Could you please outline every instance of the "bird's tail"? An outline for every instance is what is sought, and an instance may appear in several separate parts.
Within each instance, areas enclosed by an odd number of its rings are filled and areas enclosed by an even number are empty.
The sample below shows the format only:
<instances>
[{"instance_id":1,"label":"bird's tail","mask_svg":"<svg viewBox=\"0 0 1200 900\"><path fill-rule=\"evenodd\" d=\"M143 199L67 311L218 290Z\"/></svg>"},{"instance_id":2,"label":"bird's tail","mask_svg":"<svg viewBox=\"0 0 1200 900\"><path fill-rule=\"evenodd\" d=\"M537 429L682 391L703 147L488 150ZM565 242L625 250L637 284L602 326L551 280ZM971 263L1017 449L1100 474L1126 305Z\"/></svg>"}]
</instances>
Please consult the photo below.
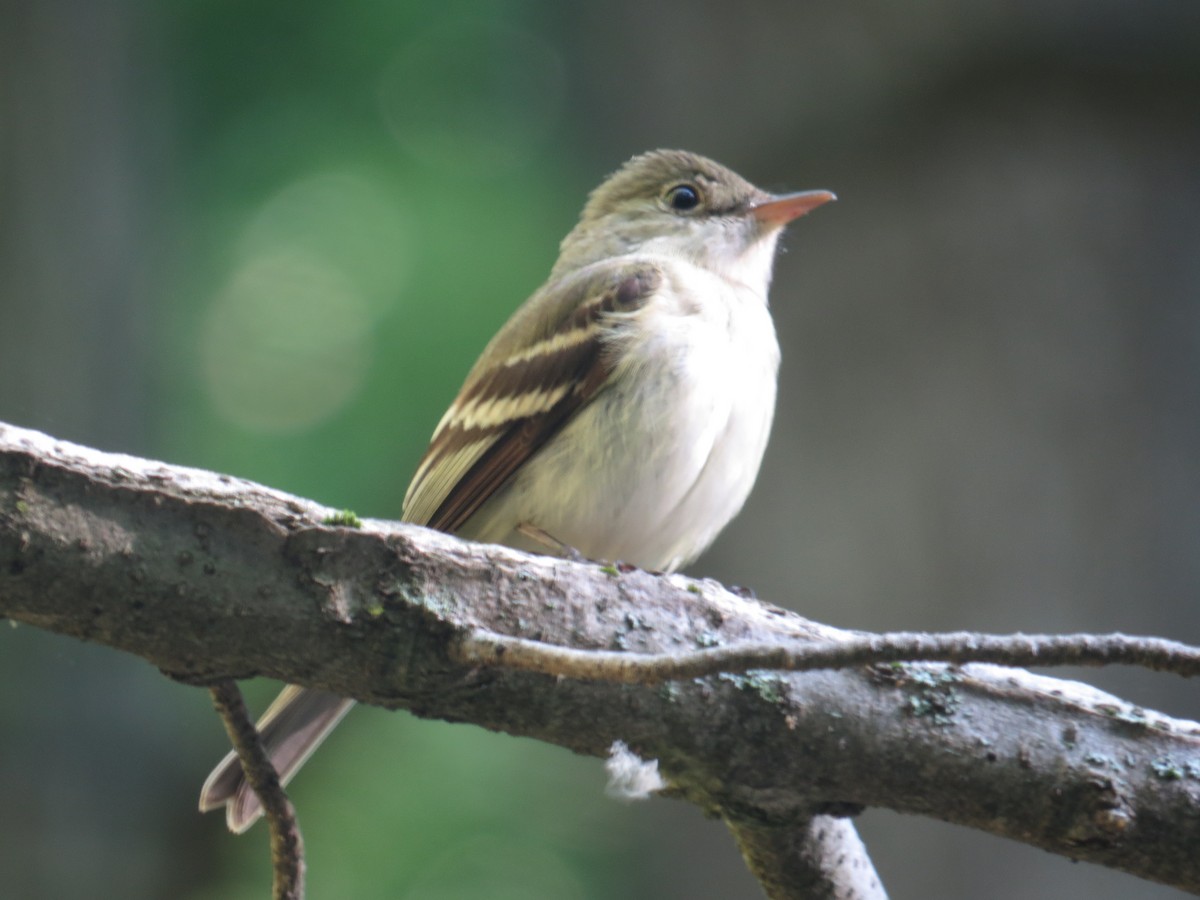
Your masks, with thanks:
<instances>
[{"instance_id":1,"label":"bird's tail","mask_svg":"<svg viewBox=\"0 0 1200 900\"><path fill-rule=\"evenodd\" d=\"M281 783L286 785L309 757L354 704L353 700L329 692L307 689L289 685L282 691L263 716L257 726L267 753L279 774ZM230 752L209 776L202 787L199 804L200 811L205 812L225 806L228 828L235 833L243 833L263 814L261 804L246 780L236 752Z\"/></svg>"}]
</instances>

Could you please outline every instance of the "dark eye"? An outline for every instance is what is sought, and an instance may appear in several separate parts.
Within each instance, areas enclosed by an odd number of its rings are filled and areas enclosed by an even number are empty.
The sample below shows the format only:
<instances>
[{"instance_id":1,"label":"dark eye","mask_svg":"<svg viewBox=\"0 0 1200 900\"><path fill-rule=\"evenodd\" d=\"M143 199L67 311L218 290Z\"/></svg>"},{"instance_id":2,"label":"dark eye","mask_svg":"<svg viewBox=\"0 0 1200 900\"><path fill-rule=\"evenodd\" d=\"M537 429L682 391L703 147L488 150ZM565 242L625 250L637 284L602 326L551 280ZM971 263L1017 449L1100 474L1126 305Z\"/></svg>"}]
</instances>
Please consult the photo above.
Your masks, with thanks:
<instances>
[{"instance_id":1,"label":"dark eye","mask_svg":"<svg viewBox=\"0 0 1200 900\"><path fill-rule=\"evenodd\" d=\"M700 198L697 188L690 184L679 184L669 189L665 195L665 202L672 210L684 212L692 210L698 206Z\"/></svg>"}]
</instances>

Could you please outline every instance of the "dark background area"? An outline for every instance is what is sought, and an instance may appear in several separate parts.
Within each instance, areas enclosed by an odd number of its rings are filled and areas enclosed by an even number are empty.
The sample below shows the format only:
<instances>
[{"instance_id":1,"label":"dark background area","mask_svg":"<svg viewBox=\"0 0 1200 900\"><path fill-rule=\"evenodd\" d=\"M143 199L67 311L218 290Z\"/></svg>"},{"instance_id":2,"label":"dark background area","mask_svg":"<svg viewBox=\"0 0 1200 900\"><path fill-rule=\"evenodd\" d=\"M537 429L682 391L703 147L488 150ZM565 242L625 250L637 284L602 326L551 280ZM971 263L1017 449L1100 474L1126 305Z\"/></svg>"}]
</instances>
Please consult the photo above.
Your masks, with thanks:
<instances>
[{"instance_id":1,"label":"dark background area","mask_svg":"<svg viewBox=\"0 0 1200 900\"><path fill-rule=\"evenodd\" d=\"M1179 2L640 2L293 2L0 0L0 419L89 445L229 472L373 517L394 517L426 438L487 337L545 276L589 189L631 155L653 147L682 147L711 155L767 189L834 188L841 199L791 228L771 296L784 357L777 423L759 484L744 513L691 572L753 587L760 596L831 624L872 629L1119 630L1200 642L1200 6ZM601 763L521 740L369 709L355 712L295 783L314 897L759 897L723 828L680 802L620 805L603 797ZM24 898L266 897L270 871L263 828L237 839L193 810L200 782L227 745L204 692L169 682L142 661L26 628L0 628L0 894ZM1166 898L1177 893L952 826L871 810L858 822L893 897ZM1200 716L1195 683L1108 670L1085 677L1132 700L1188 718ZM250 686L261 703L276 686Z\"/></svg>"}]
</instances>

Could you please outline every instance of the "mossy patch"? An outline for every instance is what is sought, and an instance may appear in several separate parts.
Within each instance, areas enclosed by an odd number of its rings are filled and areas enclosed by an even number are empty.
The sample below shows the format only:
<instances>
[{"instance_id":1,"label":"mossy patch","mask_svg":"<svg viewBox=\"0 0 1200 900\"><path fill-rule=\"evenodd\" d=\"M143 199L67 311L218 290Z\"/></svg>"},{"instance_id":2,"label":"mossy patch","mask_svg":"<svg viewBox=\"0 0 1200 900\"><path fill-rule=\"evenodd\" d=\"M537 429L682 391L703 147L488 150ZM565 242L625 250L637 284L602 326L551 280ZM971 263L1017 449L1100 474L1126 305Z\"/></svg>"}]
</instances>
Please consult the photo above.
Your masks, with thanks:
<instances>
[{"instance_id":1,"label":"mossy patch","mask_svg":"<svg viewBox=\"0 0 1200 900\"><path fill-rule=\"evenodd\" d=\"M356 513L351 510L345 509L325 517L322 521L323 524L337 527L345 527L358 529L363 527L363 523L361 519Z\"/></svg>"}]
</instances>

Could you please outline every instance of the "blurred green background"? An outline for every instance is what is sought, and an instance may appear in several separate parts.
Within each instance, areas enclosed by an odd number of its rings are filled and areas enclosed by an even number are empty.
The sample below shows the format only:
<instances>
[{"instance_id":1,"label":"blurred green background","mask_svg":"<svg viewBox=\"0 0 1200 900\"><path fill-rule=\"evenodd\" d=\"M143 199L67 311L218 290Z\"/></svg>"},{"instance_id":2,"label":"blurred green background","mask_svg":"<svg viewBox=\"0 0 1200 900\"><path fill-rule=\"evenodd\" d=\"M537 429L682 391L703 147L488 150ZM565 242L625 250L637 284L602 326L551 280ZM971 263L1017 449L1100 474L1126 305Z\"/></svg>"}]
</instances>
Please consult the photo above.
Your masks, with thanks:
<instances>
[{"instance_id":1,"label":"blurred green background","mask_svg":"<svg viewBox=\"0 0 1200 900\"><path fill-rule=\"evenodd\" d=\"M768 189L832 187L842 200L792 227L772 295L784 358L777 426L757 490L744 513L692 572L754 587L761 596L836 625L871 628L1148 632L1200 643L1200 4L1180 2L683 2L230 2L226 0L0 0L0 419L83 443L236 474L372 517L394 517L427 436L487 337L544 277L588 190L634 152L670 145L710 154ZM521 740L360 708L295 782L315 898L758 897L722 827L669 800L624 807L603 797L601 763ZM0 629L0 895L19 898L264 898L270 875L262 827L237 840L193 809L201 780L227 745L204 692L169 682L141 661L27 628ZM859 823L893 897L1161 898L1175 892L953 827L872 810ZM1196 684L1107 671L1087 678L1149 706L1200 717ZM274 684L249 687L265 703Z\"/></svg>"}]
</instances>

